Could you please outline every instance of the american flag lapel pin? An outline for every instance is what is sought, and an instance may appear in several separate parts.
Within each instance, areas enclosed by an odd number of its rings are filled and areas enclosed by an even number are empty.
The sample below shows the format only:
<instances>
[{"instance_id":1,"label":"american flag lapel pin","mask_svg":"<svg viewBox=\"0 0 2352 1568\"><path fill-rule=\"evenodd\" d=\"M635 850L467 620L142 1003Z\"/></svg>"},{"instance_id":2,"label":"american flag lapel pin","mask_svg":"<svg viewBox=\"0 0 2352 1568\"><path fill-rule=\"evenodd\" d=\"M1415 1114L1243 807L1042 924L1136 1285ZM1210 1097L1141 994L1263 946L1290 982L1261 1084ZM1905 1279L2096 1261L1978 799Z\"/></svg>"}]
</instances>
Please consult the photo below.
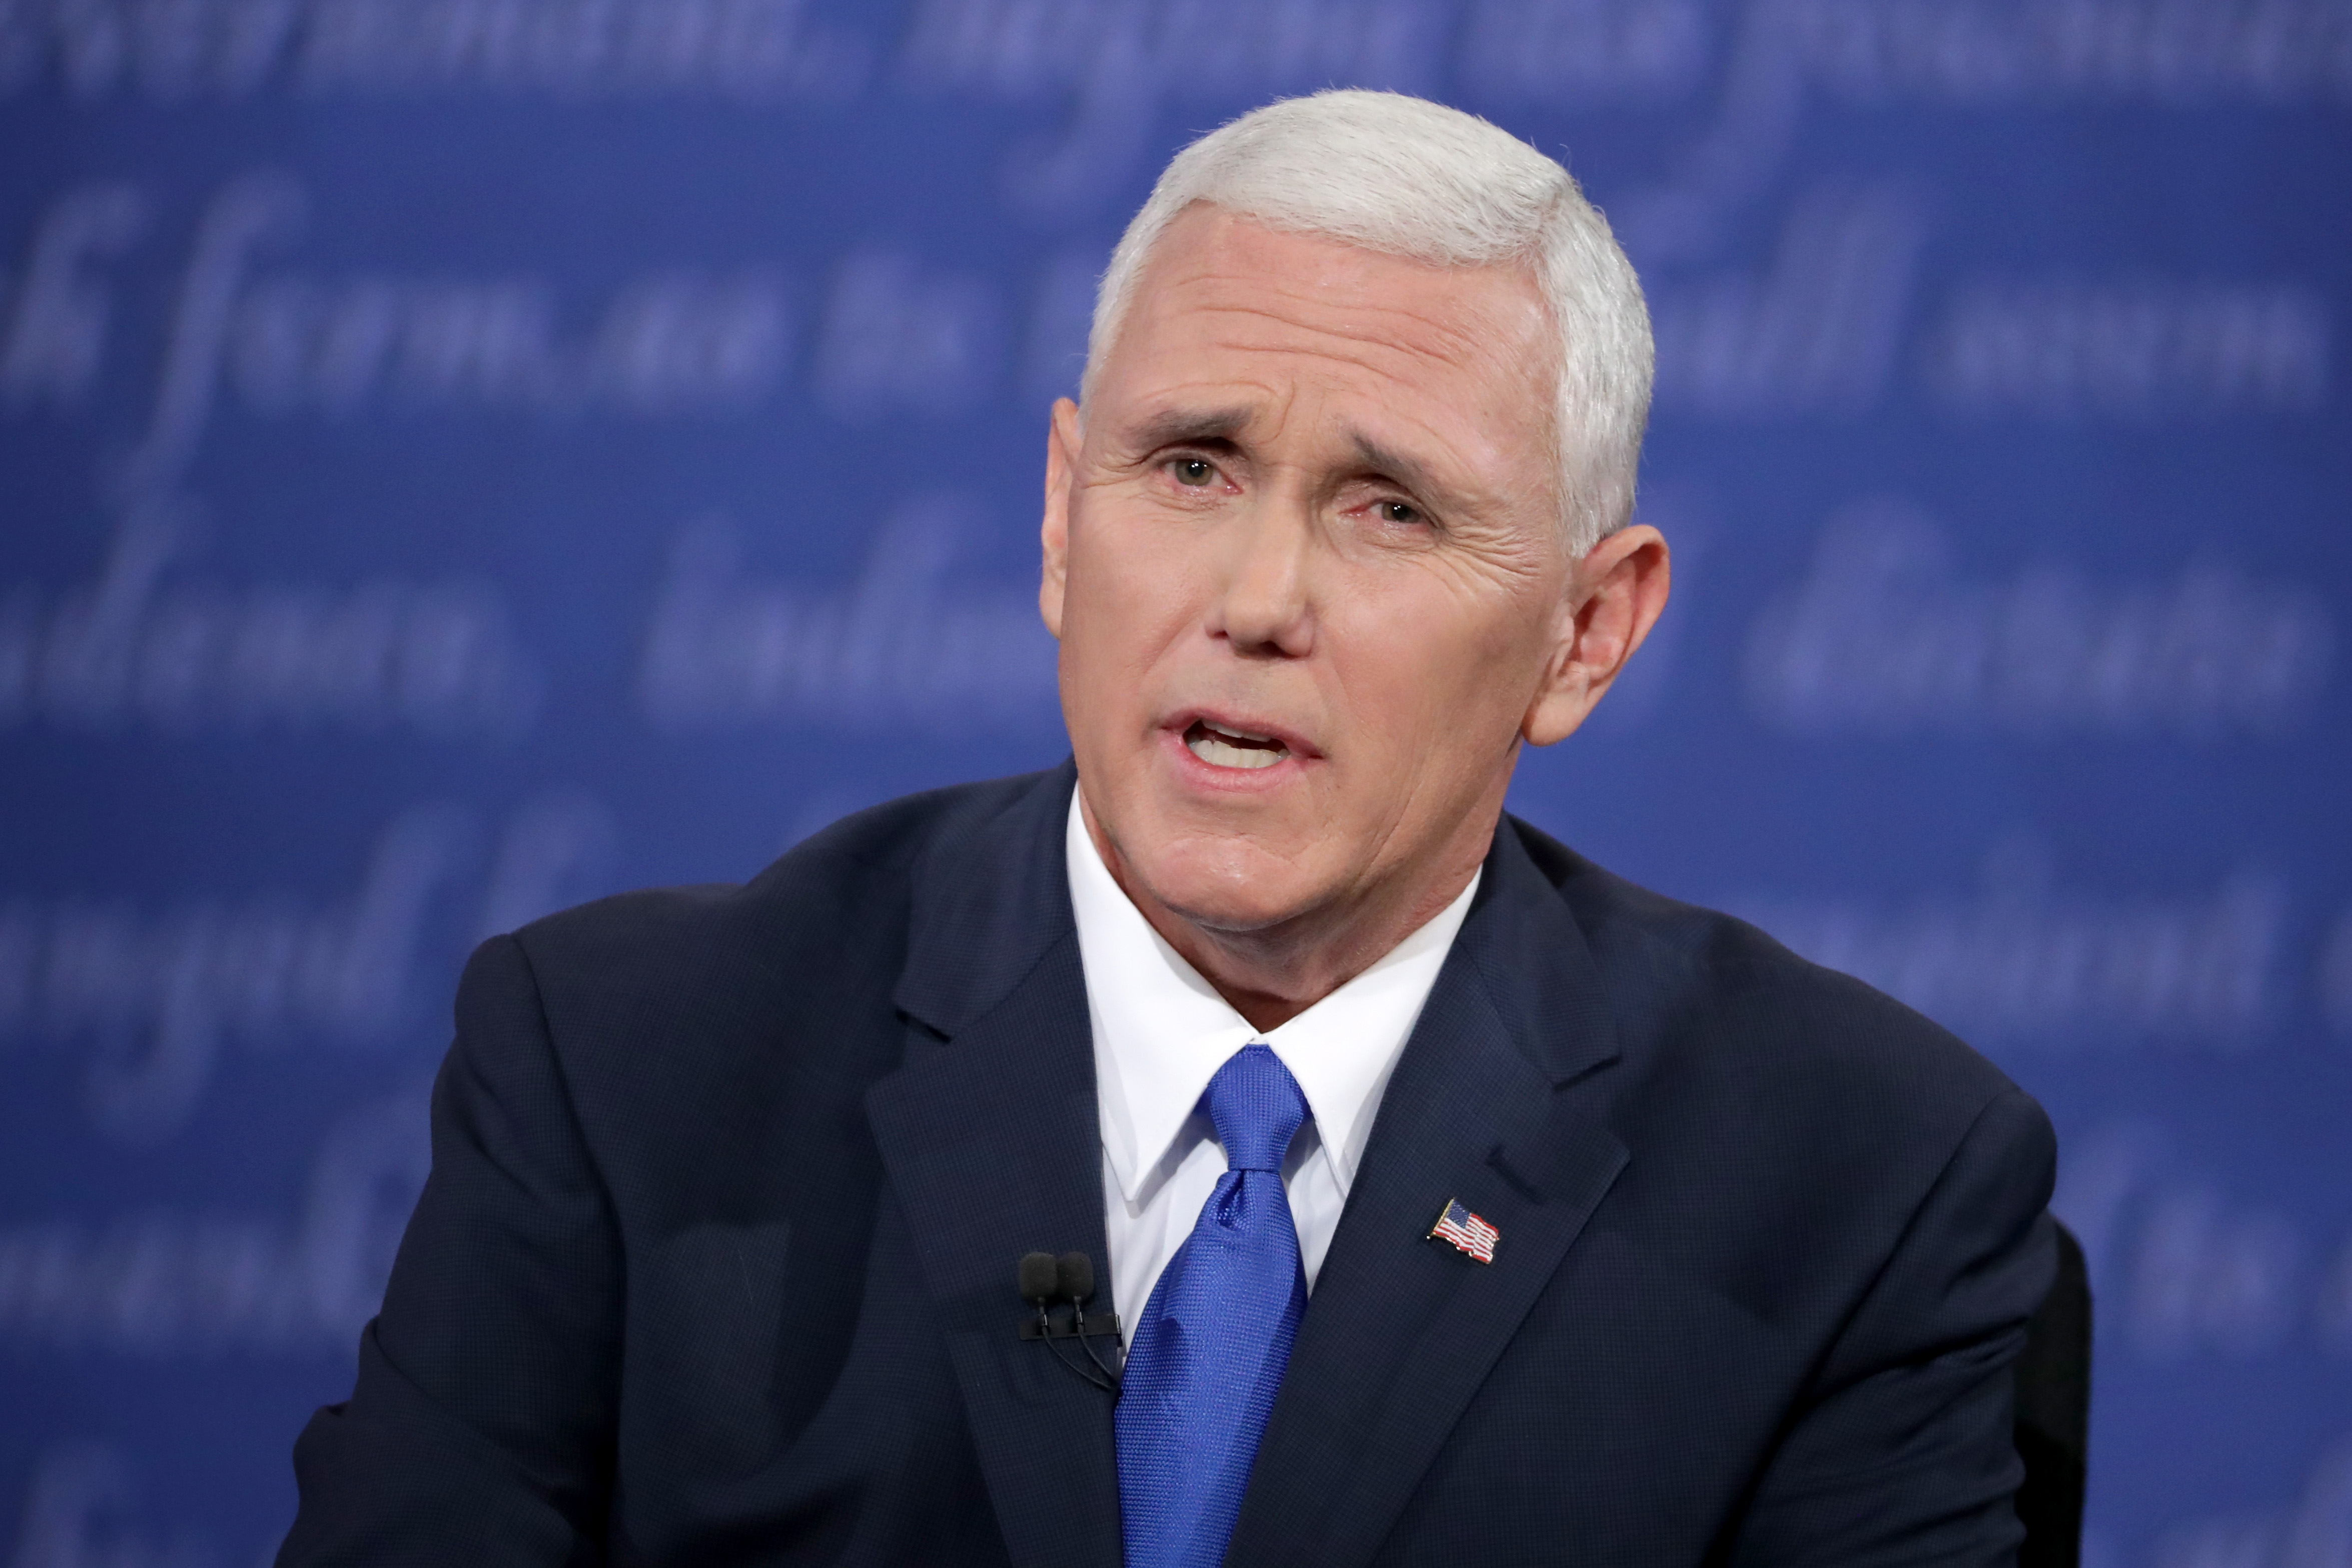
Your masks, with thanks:
<instances>
[{"instance_id":1,"label":"american flag lapel pin","mask_svg":"<svg viewBox=\"0 0 2352 1568\"><path fill-rule=\"evenodd\" d=\"M1492 1264L1500 1233L1496 1227L1468 1210L1456 1199L1449 1200L1425 1239L1444 1238L1462 1252L1482 1263Z\"/></svg>"}]
</instances>

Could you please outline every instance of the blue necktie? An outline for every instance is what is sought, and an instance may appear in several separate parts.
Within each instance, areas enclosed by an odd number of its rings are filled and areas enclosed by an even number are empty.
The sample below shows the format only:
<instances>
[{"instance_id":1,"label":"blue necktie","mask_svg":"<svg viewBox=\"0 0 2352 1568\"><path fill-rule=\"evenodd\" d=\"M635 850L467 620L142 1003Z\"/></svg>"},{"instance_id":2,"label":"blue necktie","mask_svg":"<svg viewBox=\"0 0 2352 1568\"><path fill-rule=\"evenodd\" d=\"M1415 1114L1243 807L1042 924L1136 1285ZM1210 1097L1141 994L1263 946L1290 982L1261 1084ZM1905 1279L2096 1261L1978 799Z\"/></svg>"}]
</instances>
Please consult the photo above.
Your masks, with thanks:
<instances>
[{"instance_id":1,"label":"blue necktie","mask_svg":"<svg viewBox=\"0 0 2352 1568\"><path fill-rule=\"evenodd\" d=\"M1308 1113L1300 1089L1269 1047L1254 1043L1230 1058L1211 1081L1202 1098L1229 1163L1187 1240L1167 1265L1136 1327L1115 1413L1126 1568L1214 1568L1222 1560L1307 1301L1299 1244L1280 1172L1289 1144Z\"/></svg>"}]
</instances>

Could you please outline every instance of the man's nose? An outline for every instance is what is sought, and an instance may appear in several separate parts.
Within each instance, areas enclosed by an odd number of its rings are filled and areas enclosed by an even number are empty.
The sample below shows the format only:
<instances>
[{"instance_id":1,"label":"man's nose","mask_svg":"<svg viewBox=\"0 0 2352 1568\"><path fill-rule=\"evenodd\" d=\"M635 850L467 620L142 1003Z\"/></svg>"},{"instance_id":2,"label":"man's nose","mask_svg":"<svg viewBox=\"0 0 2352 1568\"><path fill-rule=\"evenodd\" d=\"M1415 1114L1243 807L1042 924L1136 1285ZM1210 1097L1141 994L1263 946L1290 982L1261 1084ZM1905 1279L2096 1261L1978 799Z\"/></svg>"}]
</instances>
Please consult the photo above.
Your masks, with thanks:
<instances>
[{"instance_id":1,"label":"man's nose","mask_svg":"<svg viewBox=\"0 0 2352 1568\"><path fill-rule=\"evenodd\" d=\"M1313 649L1314 612L1310 584L1315 530L1310 506L1298 501L1270 498L1232 517L1219 531L1223 552L1221 590L1211 608L1208 630L1244 654L1303 657Z\"/></svg>"}]
</instances>

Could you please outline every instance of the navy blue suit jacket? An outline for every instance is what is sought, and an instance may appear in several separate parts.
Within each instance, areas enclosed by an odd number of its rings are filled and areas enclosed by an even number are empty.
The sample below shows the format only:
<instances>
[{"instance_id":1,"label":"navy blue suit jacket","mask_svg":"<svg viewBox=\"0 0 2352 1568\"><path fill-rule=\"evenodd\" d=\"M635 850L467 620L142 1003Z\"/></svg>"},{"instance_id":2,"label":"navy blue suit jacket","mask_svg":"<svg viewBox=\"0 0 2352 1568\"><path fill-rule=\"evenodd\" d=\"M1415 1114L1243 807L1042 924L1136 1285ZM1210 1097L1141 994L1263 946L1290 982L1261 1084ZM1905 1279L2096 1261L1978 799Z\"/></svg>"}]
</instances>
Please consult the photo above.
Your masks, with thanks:
<instances>
[{"instance_id":1,"label":"navy blue suit jacket","mask_svg":"<svg viewBox=\"0 0 2352 1568\"><path fill-rule=\"evenodd\" d=\"M301 1505L284 1564L1012 1563L1115 1568L1121 1553L1111 1401L1021 1338L1013 1263L1029 1250L1107 1252L1089 1024L1063 858L1067 768L902 800L851 818L794 849L749 886L633 894L568 911L484 945L468 966L433 1110L434 1163L346 1403L320 1411L296 1447ZM2011 1363L2052 1274L2052 1133L2035 1104L1949 1035L1858 983L1805 963L1747 925L1645 893L1507 818L1475 900L1394 1074L1294 1351L1229 1550L1231 1563L1995 1563L2014 1552ZM1423 1237L1454 1197L1500 1229L1491 1266Z\"/></svg>"}]
</instances>

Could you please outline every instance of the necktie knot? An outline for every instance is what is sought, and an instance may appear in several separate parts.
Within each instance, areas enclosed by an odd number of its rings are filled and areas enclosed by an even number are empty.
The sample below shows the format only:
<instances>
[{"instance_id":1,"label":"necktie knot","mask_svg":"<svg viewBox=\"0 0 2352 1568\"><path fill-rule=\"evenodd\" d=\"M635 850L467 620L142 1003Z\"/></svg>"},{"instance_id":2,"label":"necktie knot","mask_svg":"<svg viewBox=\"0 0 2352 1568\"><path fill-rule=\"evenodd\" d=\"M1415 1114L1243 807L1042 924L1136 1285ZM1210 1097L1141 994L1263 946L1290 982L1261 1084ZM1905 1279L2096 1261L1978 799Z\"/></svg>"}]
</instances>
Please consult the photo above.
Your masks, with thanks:
<instances>
[{"instance_id":1,"label":"necktie knot","mask_svg":"<svg viewBox=\"0 0 2352 1568\"><path fill-rule=\"evenodd\" d=\"M1308 1113L1303 1093L1278 1057L1265 1044L1250 1044L1228 1059L1210 1081L1202 1098L1227 1158L1229 1171L1260 1171L1278 1173L1290 1144Z\"/></svg>"}]
</instances>

